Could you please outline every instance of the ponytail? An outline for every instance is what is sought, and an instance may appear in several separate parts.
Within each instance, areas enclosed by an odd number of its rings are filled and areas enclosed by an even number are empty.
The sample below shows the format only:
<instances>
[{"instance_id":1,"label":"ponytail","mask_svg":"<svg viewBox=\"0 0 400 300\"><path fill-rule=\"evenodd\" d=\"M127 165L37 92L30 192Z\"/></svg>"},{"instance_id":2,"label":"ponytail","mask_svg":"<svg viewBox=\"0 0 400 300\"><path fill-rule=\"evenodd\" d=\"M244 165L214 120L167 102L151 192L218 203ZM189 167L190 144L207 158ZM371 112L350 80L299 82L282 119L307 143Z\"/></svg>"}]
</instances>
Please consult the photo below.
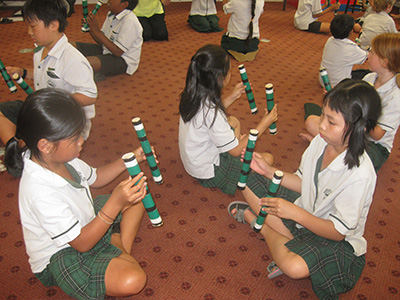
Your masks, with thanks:
<instances>
[{"instance_id":1,"label":"ponytail","mask_svg":"<svg viewBox=\"0 0 400 300\"><path fill-rule=\"evenodd\" d=\"M14 136L7 142L6 147L4 159L4 163L9 174L15 177L21 177L24 164L23 161L22 154L22 150L18 147L19 139Z\"/></svg>"},{"instance_id":2,"label":"ponytail","mask_svg":"<svg viewBox=\"0 0 400 300\"><path fill-rule=\"evenodd\" d=\"M217 45L206 45L199 49L192 58L188 69L185 87L180 96L179 112L184 122L189 122L197 113L202 105L214 111L214 118L212 124L209 126L212 126L216 118L218 110L226 113L221 99L221 93L223 86L223 81L230 69L230 59L226 51L221 47Z\"/></svg>"},{"instance_id":3,"label":"ponytail","mask_svg":"<svg viewBox=\"0 0 400 300\"><path fill-rule=\"evenodd\" d=\"M246 45L248 45L253 37L253 20L255 16L255 14L256 0L251 0L251 19L249 25L249 33L245 41Z\"/></svg>"}]
</instances>

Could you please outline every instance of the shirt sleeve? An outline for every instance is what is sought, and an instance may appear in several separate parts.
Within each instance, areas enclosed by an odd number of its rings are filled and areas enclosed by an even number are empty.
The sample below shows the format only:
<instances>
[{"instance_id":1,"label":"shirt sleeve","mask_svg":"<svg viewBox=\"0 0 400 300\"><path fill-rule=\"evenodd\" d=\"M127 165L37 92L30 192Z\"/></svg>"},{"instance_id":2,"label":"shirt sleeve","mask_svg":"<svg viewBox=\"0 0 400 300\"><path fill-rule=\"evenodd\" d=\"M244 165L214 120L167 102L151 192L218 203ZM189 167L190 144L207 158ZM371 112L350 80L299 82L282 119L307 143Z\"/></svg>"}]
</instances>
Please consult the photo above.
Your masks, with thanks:
<instances>
[{"instance_id":1,"label":"shirt sleeve","mask_svg":"<svg viewBox=\"0 0 400 300\"><path fill-rule=\"evenodd\" d=\"M234 131L229 124L226 118L222 113L223 112L218 111L217 116L213 124L209 129L210 138L216 146L220 153L228 152L229 151L236 147L239 143L234 133ZM212 123L214 116L213 111L209 111L207 115L207 124L209 127Z\"/></svg>"},{"instance_id":2,"label":"shirt sleeve","mask_svg":"<svg viewBox=\"0 0 400 300\"><path fill-rule=\"evenodd\" d=\"M230 1L224 5L223 8L225 14L229 14L233 13L234 9L234 4L233 6L232 1Z\"/></svg>"},{"instance_id":3,"label":"shirt sleeve","mask_svg":"<svg viewBox=\"0 0 400 300\"><path fill-rule=\"evenodd\" d=\"M81 233L82 226L72 212L68 204L68 199L62 194L54 190L54 191L46 193L46 195L41 194L39 198L31 202L30 209L33 215L35 215L42 228L46 231L57 247L60 247L74 240Z\"/></svg>"},{"instance_id":4,"label":"shirt sleeve","mask_svg":"<svg viewBox=\"0 0 400 300\"><path fill-rule=\"evenodd\" d=\"M116 40L114 42L123 52L127 52L134 44L135 40L139 37L140 33L140 32L137 27L133 21L134 20L127 19L121 26Z\"/></svg>"},{"instance_id":5,"label":"shirt sleeve","mask_svg":"<svg viewBox=\"0 0 400 300\"><path fill-rule=\"evenodd\" d=\"M362 214L367 214L369 209L371 196L373 193L375 185L373 181L363 178L350 183L339 193L334 202L333 209L329 216L329 218L334 224L336 230L344 235L349 235L356 230Z\"/></svg>"}]
</instances>

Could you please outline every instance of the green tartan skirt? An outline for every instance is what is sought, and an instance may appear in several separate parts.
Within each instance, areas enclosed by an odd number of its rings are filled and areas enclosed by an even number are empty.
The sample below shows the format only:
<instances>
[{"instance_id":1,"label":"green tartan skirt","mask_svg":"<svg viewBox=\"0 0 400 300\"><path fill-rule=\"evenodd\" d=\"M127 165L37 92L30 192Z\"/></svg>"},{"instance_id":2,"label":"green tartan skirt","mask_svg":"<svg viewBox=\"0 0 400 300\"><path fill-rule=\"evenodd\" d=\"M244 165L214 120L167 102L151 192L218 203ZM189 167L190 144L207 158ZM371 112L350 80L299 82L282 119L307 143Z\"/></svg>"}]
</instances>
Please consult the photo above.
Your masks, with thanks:
<instances>
[{"instance_id":1,"label":"green tartan skirt","mask_svg":"<svg viewBox=\"0 0 400 300\"><path fill-rule=\"evenodd\" d=\"M72 297L78 299L104 299L106 291L105 284L105 273L109 263L112 259L120 255L122 251L110 243L112 226L107 232L91 250L84 253L79 252L71 247L63 249L56 253L51 257L50 262L42 272L33 274L46 286L50 286L57 285L67 294ZM100 210L108 199L110 195L102 195L95 199L95 208L96 214ZM120 214L117 219L121 220Z\"/></svg>"},{"instance_id":2,"label":"green tartan skirt","mask_svg":"<svg viewBox=\"0 0 400 300\"><path fill-rule=\"evenodd\" d=\"M295 237L285 244L289 250L301 256L305 261L309 269L313 290L320 299L328 300L333 299L339 299L338 294L346 292L353 288L361 275L365 264L365 255L355 256L352 246L346 241L334 241L319 236L304 228L299 229L295 226L296 222L289 220L284 220L284 223Z\"/></svg>"},{"instance_id":3,"label":"green tartan skirt","mask_svg":"<svg viewBox=\"0 0 400 300\"><path fill-rule=\"evenodd\" d=\"M220 162L219 166L214 165L214 177L209 179L197 179L202 186L210 188L218 188L224 193L232 195L236 193L237 188L237 184L240 178L242 166L242 163L239 157L234 157L226 152L220 154ZM247 181L246 185L250 188L260 197L260 195L265 195L264 190L265 182L266 178L250 170Z\"/></svg>"}]
</instances>

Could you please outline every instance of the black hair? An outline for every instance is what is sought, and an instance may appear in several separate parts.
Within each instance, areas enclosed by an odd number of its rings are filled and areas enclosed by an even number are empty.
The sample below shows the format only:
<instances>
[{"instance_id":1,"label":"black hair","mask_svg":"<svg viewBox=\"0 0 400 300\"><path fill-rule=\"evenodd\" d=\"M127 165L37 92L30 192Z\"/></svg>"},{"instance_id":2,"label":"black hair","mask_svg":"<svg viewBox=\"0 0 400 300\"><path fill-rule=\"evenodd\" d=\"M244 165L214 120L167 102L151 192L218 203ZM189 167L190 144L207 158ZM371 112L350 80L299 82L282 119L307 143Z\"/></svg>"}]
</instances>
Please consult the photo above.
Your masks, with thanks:
<instances>
[{"instance_id":1,"label":"black hair","mask_svg":"<svg viewBox=\"0 0 400 300\"><path fill-rule=\"evenodd\" d=\"M336 15L333 19L330 24L330 31L334 38L339 39L344 39L349 37L349 35L353 28L355 22L353 17L347 14L339 14L341 15Z\"/></svg>"},{"instance_id":2,"label":"black hair","mask_svg":"<svg viewBox=\"0 0 400 300\"><path fill-rule=\"evenodd\" d=\"M224 79L227 75L230 69L230 59L228 54L221 46L215 45L206 45L199 49L192 58L188 70L186 80L186 84L181 96L179 107L179 112L182 118L185 123L191 120L197 113L202 104L210 109L215 109L213 124L217 115L217 111L221 109L225 114L225 110L221 100L221 94Z\"/></svg>"},{"instance_id":3,"label":"black hair","mask_svg":"<svg viewBox=\"0 0 400 300\"><path fill-rule=\"evenodd\" d=\"M33 21L38 20L43 21L46 28L54 21L58 21L59 25L58 32L64 32L67 25L68 25L67 18L67 6L65 0L27 0L24 5L22 9L22 14L25 20L29 21Z\"/></svg>"},{"instance_id":4,"label":"black hair","mask_svg":"<svg viewBox=\"0 0 400 300\"><path fill-rule=\"evenodd\" d=\"M253 21L255 14L256 0L251 0L251 12L250 10L251 16L251 20L249 24L249 33L245 41L246 44L248 45L253 36Z\"/></svg>"},{"instance_id":5,"label":"black hair","mask_svg":"<svg viewBox=\"0 0 400 300\"><path fill-rule=\"evenodd\" d=\"M345 164L351 169L356 166L358 167L360 163L359 159L366 149L369 142L366 136L377 124L378 119L381 113L381 99L375 88L368 83L362 80L344 79L324 96L324 102L328 107L343 116L345 123L345 127L342 138L344 143L348 137L348 146L344 160Z\"/></svg>"},{"instance_id":6,"label":"black hair","mask_svg":"<svg viewBox=\"0 0 400 300\"><path fill-rule=\"evenodd\" d=\"M128 5L126 9L133 10L137 5L139 0L121 0L121 4L123 2L128 2Z\"/></svg>"},{"instance_id":7,"label":"black hair","mask_svg":"<svg viewBox=\"0 0 400 300\"><path fill-rule=\"evenodd\" d=\"M23 104L19 112L15 137L11 139L7 142L5 156L5 164L9 173L14 176L19 177L21 176L23 168L22 152L29 148L31 155L37 159L42 161L40 151L38 148L38 142L42 139L46 139L51 142L57 142L77 135L81 133L86 123L86 117L84 111L80 105L70 94L65 91L60 89L44 88L29 95ZM25 143L25 147L21 150L18 146L18 139L22 139Z\"/></svg>"}]
</instances>

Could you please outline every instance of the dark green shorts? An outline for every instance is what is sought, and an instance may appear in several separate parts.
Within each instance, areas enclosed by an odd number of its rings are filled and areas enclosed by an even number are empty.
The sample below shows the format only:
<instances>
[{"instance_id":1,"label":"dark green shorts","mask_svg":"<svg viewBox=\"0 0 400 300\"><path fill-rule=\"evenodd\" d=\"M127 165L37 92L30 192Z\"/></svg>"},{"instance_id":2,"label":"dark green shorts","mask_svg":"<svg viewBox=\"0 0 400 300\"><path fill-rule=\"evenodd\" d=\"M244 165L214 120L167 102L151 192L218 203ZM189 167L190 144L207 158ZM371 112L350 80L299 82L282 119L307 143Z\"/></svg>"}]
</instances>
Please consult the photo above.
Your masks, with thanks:
<instances>
[{"instance_id":1,"label":"dark green shorts","mask_svg":"<svg viewBox=\"0 0 400 300\"><path fill-rule=\"evenodd\" d=\"M219 20L220 20L218 16L216 15L200 16L202 15L189 15L188 20L189 23L193 29L199 32L219 32L223 30L223 28L220 28L218 24Z\"/></svg>"},{"instance_id":2,"label":"dark green shorts","mask_svg":"<svg viewBox=\"0 0 400 300\"><path fill-rule=\"evenodd\" d=\"M113 76L126 73L127 65L123 58L110 54L103 54L103 49L100 45L90 43L76 42L77 48L85 57L94 56L98 58L101 62L100 72L106 76Z\"/></svg>"},{"instance_id":3,"label":"dark green shorts","mask_svg":"<svg viewBox=\"0 0 400 300\"><path fill-rule=\"evenodd\" d=\"M9 101L0 103L0 110L3 115L13 123L16 125L17 123L17 118L20 110L23 104L23 101L19 100L15 100L13 101Z\"/></svg>"},{"instance_id":4,"label":"dark green shorts","mask_svg":"<svg viewBox=\"0 0 400 300\"><path fill-rule=\"evenodd\" d=\"M50 286L57 285L67 294L72 297L78 299L103 299L106 293L105 284L105 273L109 263L112 259L120 255L122 251L116 247L110 244L111 238L111 227L100 241L88 252L81 253L70 247L63 249L56 253L51 257L50 262L42 272L34 274L45 286ZM94 201L96 213L102 208L110 195L98 196Z\"/></svg>"},{"instance_id":5,"label":"dark green shorts","mask_svg":"<svg viewBox=\"0 0 400 300\"><path fill-rule=\"evenodd\" d=\"M375 171L378 172L380 168L381 168L383 164L388 158L390 153L389 152L385 147L378 143L370 142L366 150L366 151L370 158L373 164Z\"/></svg>"},{"instance_id":6,"label":"dark green shorts","mask_svg":"<svg viewBox=\"0 0 400 300\"><path fill-rule=\"evenodd\" d=\"M259 40L258 38L254 38L249 41L249 43L246 43L246 41L232 37L230 37L225 34L222 37L221 42L221 46L225 51L232 50L245 54L249 52L253 52L258 50Z\"/></svg>"}]
</instances>

